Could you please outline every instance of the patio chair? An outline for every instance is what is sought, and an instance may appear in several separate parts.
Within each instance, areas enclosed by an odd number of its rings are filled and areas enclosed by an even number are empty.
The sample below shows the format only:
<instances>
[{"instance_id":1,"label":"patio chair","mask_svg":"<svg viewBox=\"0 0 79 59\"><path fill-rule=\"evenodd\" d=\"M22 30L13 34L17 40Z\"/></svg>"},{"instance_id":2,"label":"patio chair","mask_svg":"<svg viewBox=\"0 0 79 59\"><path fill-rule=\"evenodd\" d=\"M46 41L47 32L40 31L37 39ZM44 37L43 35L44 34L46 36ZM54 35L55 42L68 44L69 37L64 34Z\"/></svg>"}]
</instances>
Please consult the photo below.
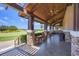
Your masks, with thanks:
<instances>
[{"instance_id":1,"label":"patio chair","mask_svg":"<svg viewBox=\"0 0 79 59\"><path fill-rule=\"evenodd\" d=\"M42 35L36 36L35 37L35 41L34 39L35 43L35 44L39 44L43 42L46 38L47 37L47 33L43 32Z\"/></svg>"},{"instance_id":2,"label":"patio chair","mask_svg":"<svg viewBox=\"0 0 79 59\"><path fill-rule=\"evenodd\" d=\"M40 36L33 36L35 37L34 42L35 45L41 43L42 35L38 35Z\"/></svg>"}]
</instances>

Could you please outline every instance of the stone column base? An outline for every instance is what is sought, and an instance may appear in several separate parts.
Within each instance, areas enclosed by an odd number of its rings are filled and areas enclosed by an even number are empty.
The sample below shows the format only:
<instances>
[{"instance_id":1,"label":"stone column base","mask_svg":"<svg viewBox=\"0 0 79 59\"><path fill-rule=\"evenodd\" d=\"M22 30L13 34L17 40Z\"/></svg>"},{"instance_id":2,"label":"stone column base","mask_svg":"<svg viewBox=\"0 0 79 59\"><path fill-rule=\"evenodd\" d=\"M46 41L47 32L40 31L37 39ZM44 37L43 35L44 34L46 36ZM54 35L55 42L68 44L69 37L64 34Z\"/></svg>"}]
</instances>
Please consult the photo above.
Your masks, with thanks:
<instances>
[{"instance_id":1,"label":"stone column base","mask_svg":"<svg viewBox=\"0 0 79 59\"><path fill-rule=\"evenodd\" d=\"M27 30L27 44L33 46L34 45L34 41L35 37L34 32L33 30Z\"/></svg>"}]
</instances>

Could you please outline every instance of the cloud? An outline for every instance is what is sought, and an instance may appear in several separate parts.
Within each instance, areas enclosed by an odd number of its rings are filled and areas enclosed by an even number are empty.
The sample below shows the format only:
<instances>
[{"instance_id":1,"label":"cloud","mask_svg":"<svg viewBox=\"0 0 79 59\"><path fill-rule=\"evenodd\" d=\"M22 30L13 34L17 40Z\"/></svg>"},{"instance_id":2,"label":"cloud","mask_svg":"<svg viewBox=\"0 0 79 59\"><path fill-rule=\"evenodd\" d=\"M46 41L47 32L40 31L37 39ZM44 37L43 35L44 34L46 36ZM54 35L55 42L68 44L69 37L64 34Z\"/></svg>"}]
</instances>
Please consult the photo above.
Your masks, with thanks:
<instances>
[{"instance_id":1,"label":"cloud","mask_svg":"<svg viewBox=\"0 0 79 59\"><path fill-rule=\"evenodd\" d=\"M2 10L6 10L5 9L4 7L0 7L1 12Z\"/></svg>"},{"instance_id":2,"label":"cloud","mask_svg":"<svg viewBox=\"0 0 79 59\"><path fill-rule=\"evenodd\" d=\"M21 18L20 21L25 22L25 20Z\"/></svg>"},{"instance_id":3,"label":"cloud","mask_svg":"<svg viewBox=\"0 0 79 59\"><path fill-rule=\"evenodd\" d=\"M0 19L0 23L8 25L8 22L4 21L5 20Z\"/></svg>"},{"instance_id":4,"label":"cloud","mask_svg":"<svg viewBox=\"0 0 79 59\"><path fill-rule=\"evenodd\" d=\"M38 26L42 25L40 23L36 22L34 22L34 25Z\"/></svg>"}]
</instances>

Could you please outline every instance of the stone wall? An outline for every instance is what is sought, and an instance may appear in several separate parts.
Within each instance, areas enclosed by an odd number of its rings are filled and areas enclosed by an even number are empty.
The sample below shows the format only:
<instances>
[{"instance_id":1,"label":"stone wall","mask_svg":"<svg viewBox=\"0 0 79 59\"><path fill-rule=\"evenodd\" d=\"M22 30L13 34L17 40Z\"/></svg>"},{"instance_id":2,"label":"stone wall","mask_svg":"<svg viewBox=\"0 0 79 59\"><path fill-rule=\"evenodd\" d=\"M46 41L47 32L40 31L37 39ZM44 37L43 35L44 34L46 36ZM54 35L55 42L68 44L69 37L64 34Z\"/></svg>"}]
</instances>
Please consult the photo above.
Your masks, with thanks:
<instances>
[{"instance_id":1,"label":"stone wall","mask_svg":"<svg viewBox=\"0 0 79 59\"><path fill-rule=\"evenodd\" d=\"M71 42L71 55L74 56L79 56L79 31L72 31L70 32L72 37Z\"/></svg>"}]
</instances>

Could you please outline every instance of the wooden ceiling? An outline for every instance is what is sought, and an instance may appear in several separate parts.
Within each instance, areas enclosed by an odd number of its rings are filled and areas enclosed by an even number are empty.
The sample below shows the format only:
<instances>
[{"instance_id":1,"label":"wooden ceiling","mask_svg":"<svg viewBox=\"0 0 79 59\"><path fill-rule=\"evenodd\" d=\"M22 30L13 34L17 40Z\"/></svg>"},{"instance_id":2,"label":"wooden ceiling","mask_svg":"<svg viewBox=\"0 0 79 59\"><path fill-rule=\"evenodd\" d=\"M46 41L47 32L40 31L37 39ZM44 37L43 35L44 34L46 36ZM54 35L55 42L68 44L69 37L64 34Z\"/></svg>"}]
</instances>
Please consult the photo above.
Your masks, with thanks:
<instances>
[{"instance_id":1,"label":"wooden ceiling","mask_svg":"<svg viewBox=\"0 0 79 59\"><path fill-rule=\"evenodd\" d=\"M9 5L19 10L20 10L20 11L19 15L23 17L27 16L28 15L32 15L34 18L34 20L39 22L42 23L49 25L50 25L64 21L63 20L64 16L67 6L72 5L73 4L63 3L29 3L24 5L24 7L21 7L19 6L15 3L6 3Z\"/></svg>"},{"instance_id":2,"label":"wooden ceiling","mask_svg":"<svg viewBox=\"0 0 79 59\"><path fill-rule=\"evenodd\" d=\"M42 3L44 4L40 3L37 4L33 3L29 3L29 4L24 6L24 8L27 12L27 13L31 14L35 17L39 19L35 20L38 21L42 23L47 23L45 24L51 25L59 20L63 20L64 16L67 6L71 5L72 4L60 3ZM39 21L40 20L42 21Z\"/></svg>"}]
</instances>

